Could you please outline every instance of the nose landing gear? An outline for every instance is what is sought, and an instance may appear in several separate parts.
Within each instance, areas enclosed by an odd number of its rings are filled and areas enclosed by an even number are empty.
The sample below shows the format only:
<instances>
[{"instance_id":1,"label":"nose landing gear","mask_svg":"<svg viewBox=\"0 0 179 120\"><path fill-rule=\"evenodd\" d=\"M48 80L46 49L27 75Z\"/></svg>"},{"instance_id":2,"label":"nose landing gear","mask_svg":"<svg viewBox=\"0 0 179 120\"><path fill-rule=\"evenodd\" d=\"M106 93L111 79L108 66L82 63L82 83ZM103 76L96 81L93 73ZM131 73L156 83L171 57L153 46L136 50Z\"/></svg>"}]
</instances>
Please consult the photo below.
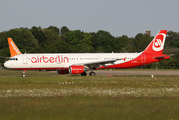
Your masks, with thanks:
<instances>
[{"instance_id":1,"label":"nose landing gear","mask_svg":"<svg viewBox=\"0 0 179 120\"><path fill-rule=\"evenodd\" d=\"M26 76L26 72L25 74L26 70L23 70L22 77L25 77Z\"/></svg>"}]
</instances>

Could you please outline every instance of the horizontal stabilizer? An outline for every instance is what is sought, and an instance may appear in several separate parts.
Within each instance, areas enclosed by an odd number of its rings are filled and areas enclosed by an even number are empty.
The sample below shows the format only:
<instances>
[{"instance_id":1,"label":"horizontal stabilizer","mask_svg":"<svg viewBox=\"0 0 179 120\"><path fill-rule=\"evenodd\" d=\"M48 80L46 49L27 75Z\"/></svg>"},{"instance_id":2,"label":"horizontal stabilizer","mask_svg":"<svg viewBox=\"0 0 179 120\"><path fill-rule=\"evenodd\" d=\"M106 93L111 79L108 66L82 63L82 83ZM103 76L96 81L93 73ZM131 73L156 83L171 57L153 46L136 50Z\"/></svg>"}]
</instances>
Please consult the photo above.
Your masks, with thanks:
<instances>
[{"instance_id":1,"label":"horizontal stabilizer","mask_svg":"<svg viewBox=\"0 0 179 120\"><path fill-rule=\"evenodd\" d=\"M167 58L171 58L169 57L174 56L174 54L170 54L172 55L168 55L162 56L154 57L154 59L158 59Z\"/></svg>"}]
</instances>

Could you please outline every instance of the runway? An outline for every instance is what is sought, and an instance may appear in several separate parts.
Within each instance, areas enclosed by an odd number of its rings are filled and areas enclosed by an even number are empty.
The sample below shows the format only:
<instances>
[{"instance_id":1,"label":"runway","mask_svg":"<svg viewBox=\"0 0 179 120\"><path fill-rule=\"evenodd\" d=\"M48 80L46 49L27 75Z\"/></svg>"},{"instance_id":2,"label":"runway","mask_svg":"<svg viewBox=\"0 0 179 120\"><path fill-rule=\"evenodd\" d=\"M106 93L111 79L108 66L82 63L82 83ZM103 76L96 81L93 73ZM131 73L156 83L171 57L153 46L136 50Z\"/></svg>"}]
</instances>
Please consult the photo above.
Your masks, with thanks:
<instances>
[{"instance_id":1,"label":"runway","mask_svg":"<svg viewBox=\"0 0 179 120\"><path fill-rule=\"evenodd\" d=\"M95 70L94 73L95 71L96 75L121 75L125 76L130 75L179 75L179 71L162 71L164 70L160 71L101 71ZM88 72L87 72L88 74L90 73Z\"/></svg>"}]
</instances>

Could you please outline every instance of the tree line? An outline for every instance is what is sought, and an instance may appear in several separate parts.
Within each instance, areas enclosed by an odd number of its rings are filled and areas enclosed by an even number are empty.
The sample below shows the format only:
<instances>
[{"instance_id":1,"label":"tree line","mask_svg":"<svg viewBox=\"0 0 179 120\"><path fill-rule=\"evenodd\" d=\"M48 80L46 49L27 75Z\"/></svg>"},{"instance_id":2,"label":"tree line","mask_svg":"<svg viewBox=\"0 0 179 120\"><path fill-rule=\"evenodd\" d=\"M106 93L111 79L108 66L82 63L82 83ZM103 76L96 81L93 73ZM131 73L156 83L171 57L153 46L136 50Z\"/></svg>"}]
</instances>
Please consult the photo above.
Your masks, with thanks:
<instances>
[{"instance_id":1,"label":"tree line","mask_svg":"<svg viewBox=\"0 0 179 120\"><path fill-rule=\"evenodd\" d=\"M10 55L7 39L8 37L12 38L22 53L78 53L109 53L114 52L118 53L139 52L143 51L151 41L154 37L144 33L139 33L134 37L129 38L128 36L124 35L116 37L112 36L109 31L100 30L96 32L92 32L88 33L80 30L71 30L65 26L60 29L55 26L50 26L47 28L43 28L34 26L30 29L26 28L17 28L6 31L0 33L0 56L5 56L9 57ZM179 51L179 33L171 31L168 31L163 54L174 54L176 55L167 60L140 67L138 68L153 68L174 69L179 69L179 61L178 57ZM6 60L0 58L0 63L2 63Z\"/></svg>"}]
</instances>

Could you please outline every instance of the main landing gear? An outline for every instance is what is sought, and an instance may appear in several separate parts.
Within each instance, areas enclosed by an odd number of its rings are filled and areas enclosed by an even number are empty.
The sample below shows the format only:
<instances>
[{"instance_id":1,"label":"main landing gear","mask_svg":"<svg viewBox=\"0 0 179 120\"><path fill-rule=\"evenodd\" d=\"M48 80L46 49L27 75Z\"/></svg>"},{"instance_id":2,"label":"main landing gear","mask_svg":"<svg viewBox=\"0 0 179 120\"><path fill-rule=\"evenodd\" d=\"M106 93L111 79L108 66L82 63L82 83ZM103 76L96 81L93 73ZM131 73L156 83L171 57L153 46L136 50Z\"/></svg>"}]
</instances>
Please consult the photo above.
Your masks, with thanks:
<instances>
[{"instance_id":1,"label":"main landing gear","mask_svg":"<svg viewBox=\"0 0 179 120\"><path fill-rule=\"evenodd\" d=\"M89 75L91 76L95 76L96 75L95 71L94 73L92 68L90 68L91 73L90 71Z\"/></svg>"},{"instance_id":2,"label":"main landing gear","mask_svg":"<svg viewBox=\"0 0 179 120\"><path fill-rule=\"evenodd\" d=\"M90 72L89 75L91 76L95 76L97 74L94 72ZM81 73L81 76L87 76L87 74L88 73L85 72Z\"/></svg>"},{"instance_id":3,"label":"main landing gear","mask_svg":"<svg viewBox=\"0 0 179 120\"><path fill-rule=\"evenodd\" d=\"M26 72L25 74L26 70L23 70L22 77L25 77L26 76Z\"/></svg>"},{"instance_id":4,"label":"main landing gear","mask_svg":"<svg viewBox=\"0 0 179 120\"><path fill-rule=\"evenodd\" d=\"M92 68L90 68L91 73L90 71L89 75L91 76L95 76L96 75L95 71L94 73ZM87 76L87 73L84 71L85 72L81 73L81 76Z\"/></svg>"},{"instance_id":5,"label":"main landing gear","mask_svg":"<svg viewBox=\"0 0 179 120\"><path fill-rule=\"evenodd\" d=\"M81 73L81 76L86 76L88 74L84 71L85 72Z\"/></svg>"},{"instance_id":6,"label":"main landing gear","mask_svg":"<svg viewBox=\"0 0 179 120\"><path fill-rule=\"evenodd\" d=\"M95 76L97 74L94 72L90 72L89 75L91 76Z\"/></svg>"}]
</instances>

